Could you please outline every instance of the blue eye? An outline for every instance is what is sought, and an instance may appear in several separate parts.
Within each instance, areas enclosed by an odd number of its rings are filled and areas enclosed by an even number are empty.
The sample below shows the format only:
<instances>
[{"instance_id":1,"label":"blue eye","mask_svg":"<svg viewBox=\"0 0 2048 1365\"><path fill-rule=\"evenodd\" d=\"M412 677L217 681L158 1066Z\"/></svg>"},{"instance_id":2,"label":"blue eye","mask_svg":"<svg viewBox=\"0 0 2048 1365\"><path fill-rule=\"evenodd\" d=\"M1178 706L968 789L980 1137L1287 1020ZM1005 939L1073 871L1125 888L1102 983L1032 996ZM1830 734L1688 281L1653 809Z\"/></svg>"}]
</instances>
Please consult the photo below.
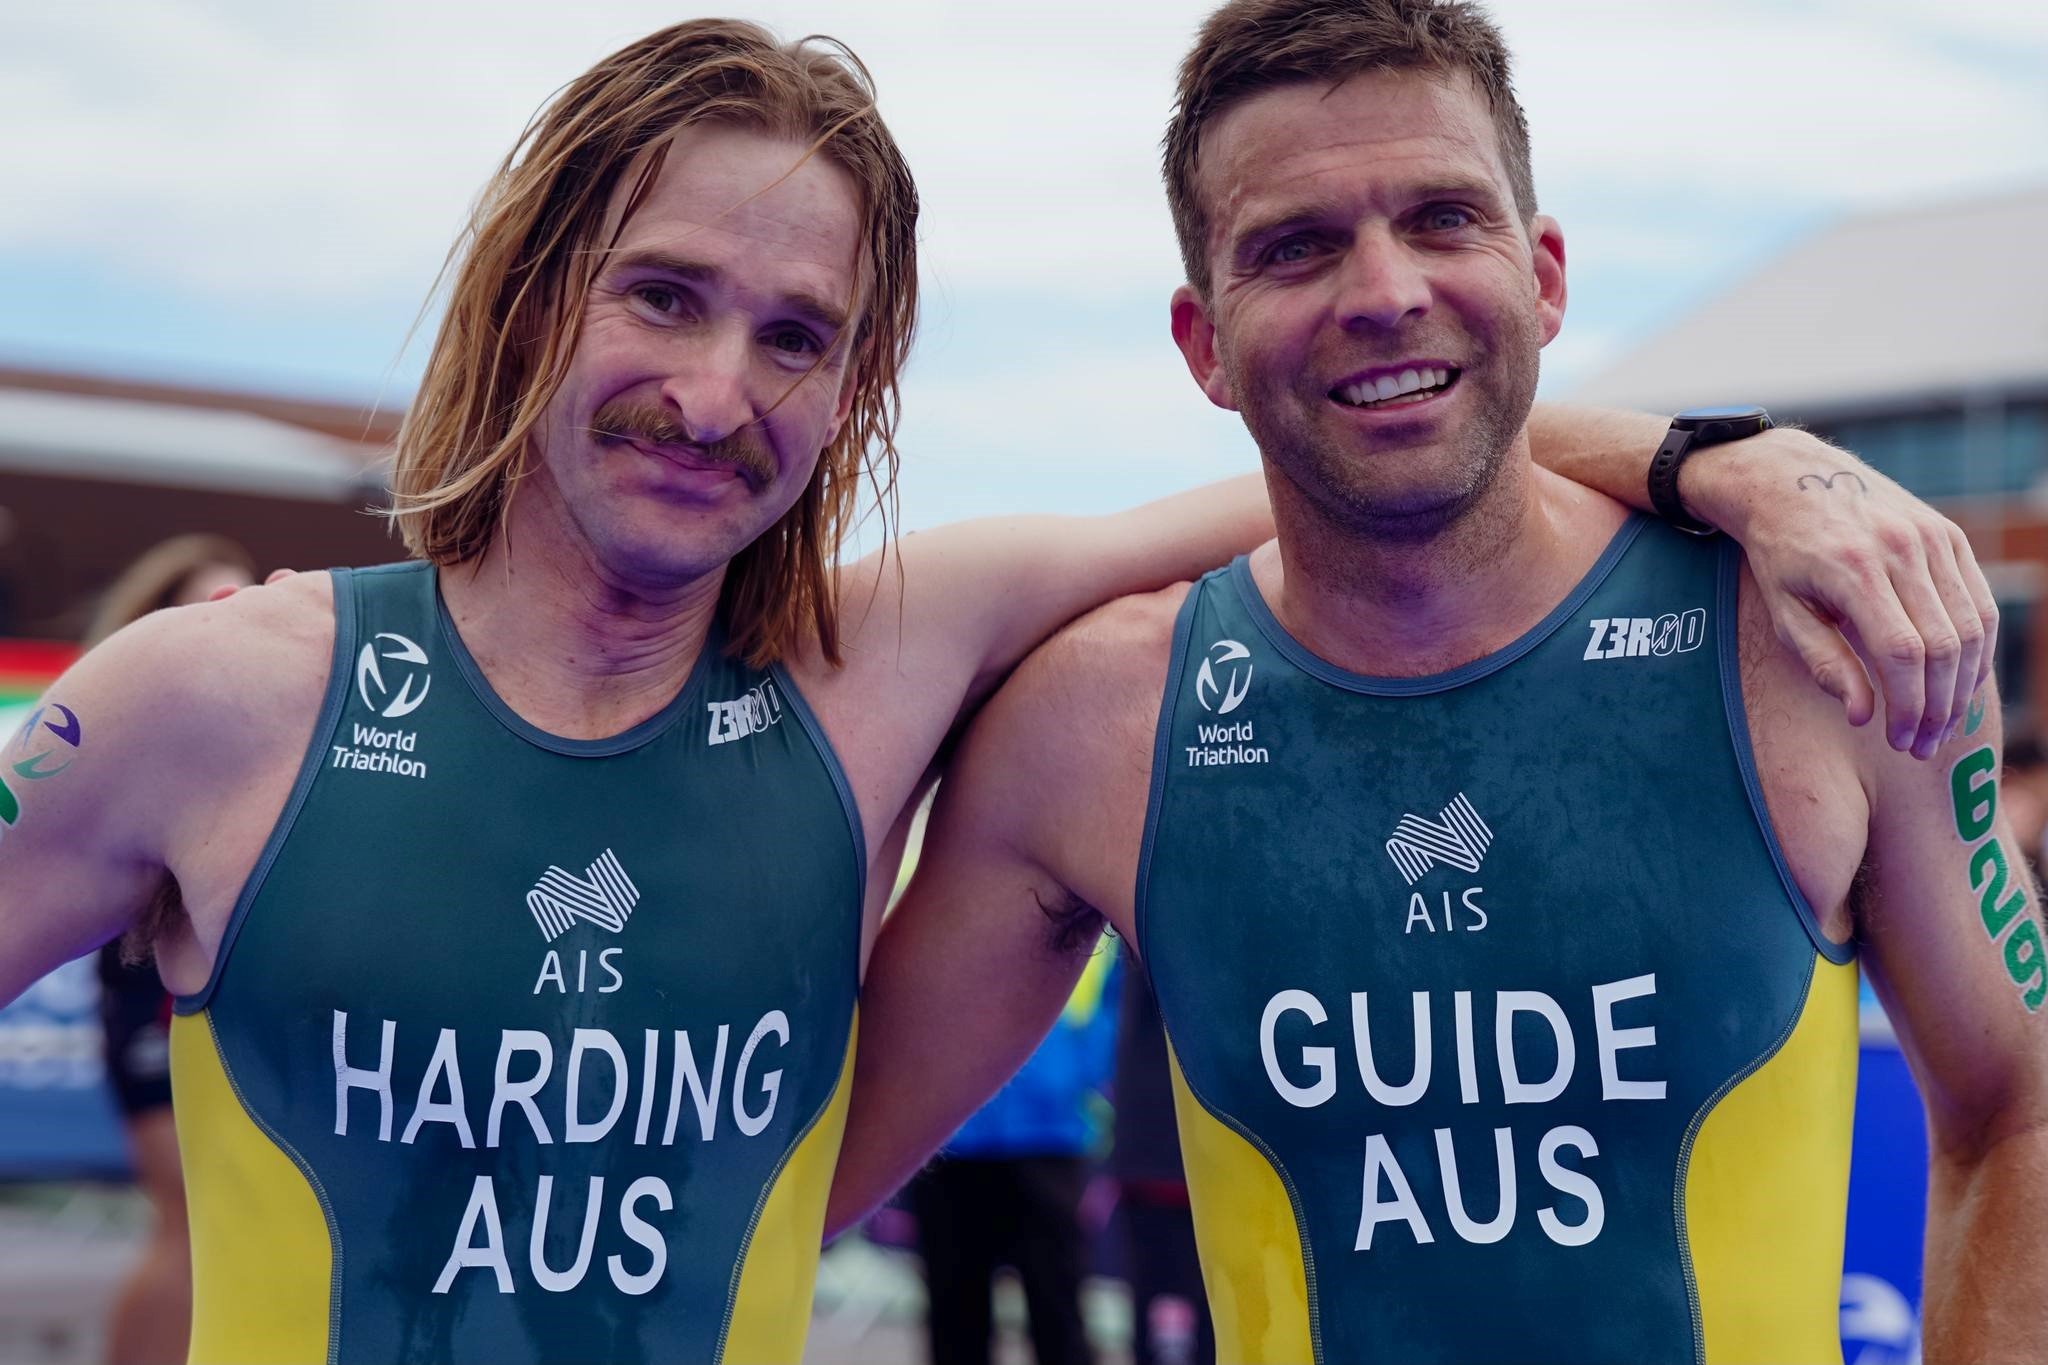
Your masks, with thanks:
<instances>
[{"instance_id":1,"label":"blue eye","mask_svg":"<svg viewBox=\"0 0 2048 1365\"><path fill-rule=\"evenodd\" d=\"M1266 263L1280 265L1295 264L1307 259L1312 250L1312 245L1308 239L1301 237L1291 237L1282 240L1269 248L1265 254Z\"/></svg>"},{"instance_id":2,"label":"blue eye","mask_svg":"<svg viewBox=\"0 0 2048 1365\"><path fill-rule=\"evenodd\" d=\"M637 287L632 291L633 295L658 312L666 313L674 310L680 303L680 297L677 291L664 285L652 284Z\"/></svg>"},{"instance_id":3,"label":"blue eye","mask_svg":"<svg viewBox=\"0 0 2048 1365\"><path fill-rule=\"evenodd\" d=\"M795 355L810 355L822 349L816 338L806 331L796 328L784 328L771 333L767 340L771 347L786 354Z\"/></svg>"},{"instance_id":4,"label":"blue eye","mask_svg":"<svg viewBox=\"0 0 2048 1365\"><path fill-rule=\"evenodd\" d=\"M1474 221L1473 215L1463 208L1445 205L1432 208L1424 214L1424 223L1429 229L1439 231L1453 231L1468 225Z\"/></svg>"}]
</instances>

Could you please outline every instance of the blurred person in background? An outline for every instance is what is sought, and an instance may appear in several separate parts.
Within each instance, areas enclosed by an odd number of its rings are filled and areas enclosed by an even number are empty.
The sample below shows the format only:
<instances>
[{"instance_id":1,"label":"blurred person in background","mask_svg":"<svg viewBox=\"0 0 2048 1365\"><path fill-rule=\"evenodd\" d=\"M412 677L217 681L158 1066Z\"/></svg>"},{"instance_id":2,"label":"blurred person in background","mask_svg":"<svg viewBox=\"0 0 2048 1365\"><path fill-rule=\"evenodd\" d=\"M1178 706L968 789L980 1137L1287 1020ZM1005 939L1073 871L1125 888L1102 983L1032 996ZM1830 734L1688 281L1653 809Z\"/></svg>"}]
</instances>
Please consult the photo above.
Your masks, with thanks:
<instances>
[{"instance_id":1,"label":"blurred person in background","mask_svg":"<svg viewBox=\"0 0 2048 1365\"><path fill-rule=\"evenodd\" d=\"M0 840L0 1000L62 962L139 926L179 1002L171 1043L195 1258L193 1355L209 1360L588 1357L765 1360L800 1356L853 1057L855 995L915 799L943 742L1037 640L1102 599L1187 578L1269 534L1270 514L1252 478L1105 518L1009 518L927 531L846 566L837 559L864 481L894 481L898 385L916 320L916 190L857 61L822 39L784 45L754 25L705 19L627 45L563 88L485 188L451 269L448 312L398 443L393 490L409 563L310 575L136 622L76 665L47 695L52 718L17 739ZM1789 503L1760 477L1844 458L1800 433L1768 433L1688 468L1689 508L1746 539L1779 622L1860 724L1873 697L1833 621L1866 640L1948 635L1985 587L1972 561L1893 552L1954 529L1874 476L1866 504ZM1639 502L1663 420L1637 414L1540 412L1531 422L1536 450ZM1943 685L1870 650L1898 746L1949 712L1960 659Z\"/></svg>"},{"instance_id":2,"label":"blurred person in background","mask_svg":"<svg viewBox=\"0 0 2048 1365\"><path fill-rule=\"evenodd\" d=\"M115 1365L142 1365L184 1359L190 1331L191 1271L184 1188L179 1161L170 1076L169 1031L172 1002L150 958L151 945L125 937L103 944L97 955L106 1072L127 1133L137 1181L152 1208L152 1230L113 1304L107 1328L107 1358ZM141 555L107 588L80 644L88 651L140 617L161 609L205 602L220 590L254 584L255 565L243 547L222 536L194 532L165 540Z\"/></svg>"},{"instance_id":3,"label":"blurred person in background","mask_svg":"<svg viewBox=\"0 0 2048 1365\"><path fill-rule=\"evenodd\" d=\"M1126 962L1121 991L1116 1045L1113 1140L1108 1165L1117 1187L1132 1304L1134 1365L1214 1365L1215 1339L1202 1282L1186 1177L1178 1138L1167 1046L1148 974L1135 958Z\"/></svg>"},{"instance_id":4,"label":"blurred person in background","mask_svg":"<svg viewBox=\"0 0 2048 1365\"><path fill-rule=\"evenodd\" d=\"M931 1365L989 1365L993 1341L992 1300L995 1274L1004 1265L1015 1268L1023 1288L1033 1352L1038 1365L1084 1365L1092 1359L1080 1303L1090 1241L1082 1216L1082 1201L1104 1133L1102 1088L1110 1075L1123 970L1114 943L1106 940L1093 955L1051 1030L1019 1072L959 1129L909 1190L929 1297L927 1325Z\"/></svg>"}]
</instances>

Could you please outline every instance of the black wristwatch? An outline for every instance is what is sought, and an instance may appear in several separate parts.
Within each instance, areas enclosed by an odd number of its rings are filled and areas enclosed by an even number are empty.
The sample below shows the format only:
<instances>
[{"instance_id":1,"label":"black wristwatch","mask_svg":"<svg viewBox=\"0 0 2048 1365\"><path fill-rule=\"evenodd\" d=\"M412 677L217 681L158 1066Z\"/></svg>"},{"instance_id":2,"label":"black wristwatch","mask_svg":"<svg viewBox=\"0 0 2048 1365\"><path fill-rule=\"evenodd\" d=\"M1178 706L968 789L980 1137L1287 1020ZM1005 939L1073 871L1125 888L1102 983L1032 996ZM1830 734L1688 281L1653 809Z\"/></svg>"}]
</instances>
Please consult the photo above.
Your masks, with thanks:
<instances>
[{"instance_id":1,"label":"black wristwatch","mask_svg":"<svg viewBox=\"0 0 2048 1365\"><path fill-rule=\"evenodd\" d=\"M1728 406L1691 409L1678 413L1651 463L1648 476L1648 495L1659 516L1677 529L1700 536L1714 535L1717 529L1689 515L1684 509L1677 490L1678 473L1685 460L1697 450L1755 435L1775 426L1765 408L1756 406Z\"/></svg>"}]
</instances>

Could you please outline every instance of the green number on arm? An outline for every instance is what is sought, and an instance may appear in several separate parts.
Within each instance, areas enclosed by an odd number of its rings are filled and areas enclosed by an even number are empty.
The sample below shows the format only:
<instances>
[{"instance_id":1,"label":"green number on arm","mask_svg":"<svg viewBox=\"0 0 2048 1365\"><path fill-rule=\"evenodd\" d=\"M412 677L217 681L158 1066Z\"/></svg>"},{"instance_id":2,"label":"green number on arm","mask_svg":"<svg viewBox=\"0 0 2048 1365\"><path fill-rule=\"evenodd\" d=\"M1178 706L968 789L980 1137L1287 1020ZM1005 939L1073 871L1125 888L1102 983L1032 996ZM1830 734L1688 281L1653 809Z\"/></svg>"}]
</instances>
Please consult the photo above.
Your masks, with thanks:
<instances>
[{"instance_id":1,"label":"green number on arm","mask_svg":"<svg viewBox=\"0 0 2048 1365\"><path fill-rule=\"evenodd\" d=\"M1987 746L1967 754L1957 761L1951 772L1951 787L1953 811L1958 834L1966 843L1974 843L1990 832L1996 813L1996 786L1991 776L1997 765L1996 754Z\"/></svg>"},{"instance_id":2,"label":"green number on arm","mask_svg":"<svg viewBox=\"0 0 2048 1365\"><path fill-rule=\"evenodd\" d=\"M2028 1011L2037 1011L2048 997L2048 963L2044 963L2043 944L2038 925L2030 918L2021 922L2006 941L2004 955L2009 976L2015 984L2024 987L2023 1002Z\"/></svg>"},{"instance_id":3,"label":"green number on arm","mask_svg":"<svg viewBox=\"0 0 2048 1365\"><path fill-rule=\"evenodd\" d=\"M1972 889L1980 892L1980 911L1987 934L1994 940L2002 934L2009 923L2028 904L2024 892L2016 887L2001 905L2000 900L2007 886L2009 871L2006 855L1999 841L1992 839L1973 851L1969 869Z\"/></svg>"}]
</instances>

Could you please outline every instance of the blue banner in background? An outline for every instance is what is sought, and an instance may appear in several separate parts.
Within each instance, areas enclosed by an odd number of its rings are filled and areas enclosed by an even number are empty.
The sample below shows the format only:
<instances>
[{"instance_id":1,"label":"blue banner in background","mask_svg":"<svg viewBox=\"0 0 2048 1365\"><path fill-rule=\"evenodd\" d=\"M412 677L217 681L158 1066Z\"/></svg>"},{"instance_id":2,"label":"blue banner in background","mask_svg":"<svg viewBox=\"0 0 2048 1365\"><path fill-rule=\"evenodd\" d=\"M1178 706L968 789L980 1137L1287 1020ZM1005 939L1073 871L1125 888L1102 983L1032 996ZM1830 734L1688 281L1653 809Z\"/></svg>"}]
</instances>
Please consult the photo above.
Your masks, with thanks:
<instances>
[{"instance_id":1,"label":"blue banner in background","mask_svg":"<svg viewBox=\"0 0 2048 1365\"><path fill-rule=\"evenodd\" d=\"M35 1180L129 1176L129 1160L123 1130L106 1081L98 1010L99 984L92 954L52 971L0 1013L0 1180Z\"/></svg>"},{"instance_id":2,"label":"blue banner in background","mask_svg":"<svg viewBox=\"0 0 2048 1365\"><path fill-rule=\"evenodd\" d=\"M1920 1316L1928 1154L1923 1107L1890 1025L1866 986L1862 1014L1862 1042L1855 1108L1841 1308L1844 1365L1917 1365L1920 1359Z\"/></svg>"}]
</instances>

